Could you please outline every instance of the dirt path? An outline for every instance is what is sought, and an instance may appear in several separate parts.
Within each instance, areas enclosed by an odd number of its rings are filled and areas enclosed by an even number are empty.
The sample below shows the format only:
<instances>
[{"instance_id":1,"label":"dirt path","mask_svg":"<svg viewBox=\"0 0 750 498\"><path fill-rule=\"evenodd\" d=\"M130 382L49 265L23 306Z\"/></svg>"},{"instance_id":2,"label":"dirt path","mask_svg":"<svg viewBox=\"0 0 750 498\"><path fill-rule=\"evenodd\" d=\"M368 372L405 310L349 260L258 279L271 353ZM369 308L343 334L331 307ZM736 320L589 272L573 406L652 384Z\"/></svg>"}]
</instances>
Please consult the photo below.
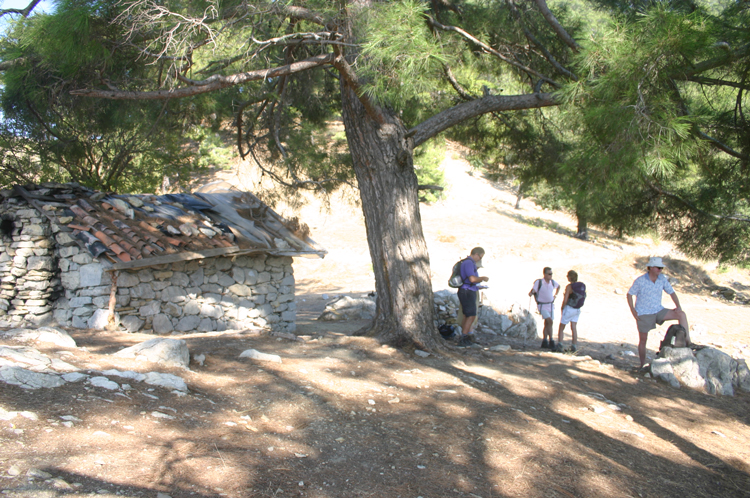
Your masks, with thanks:
<instances>
[{"instance_id":1,"label":"dirt path","mask_svg":"<svg viewBox=\"0 0 750 498\"><path fill-rule=\"evenodd\" d=\"M725 299L711 295L710 285L727 285L740 292L750 290L750 272L736 270L717 274L715 265L689 261L666 243L656 243L648 238L619 240L593 229L590 242L574 239L575 220L565 214L540 209L530 200L522 200L521 209L515 210L516 196L510 187L490 182L473 172L459 150L452 148L443 164L449 183L444 201L421 207L423 226L430 256L434 290L446 289L451 266L476 245L486 249L482 274L491 277L486 295L492 303L517 303L529 307L528 292L534 280L542 277L542 267L551 266L555 273L554 277L564 288L568 269L575 269L587 287L587 300L579 324L579 339L586 353L604 356L625 350L636 351L637 337L634 322L626 302L626 293L635 278L645 271L645 264L650 255L663 256L668 264L665 274L676 279L675 287L692 326L696 328L695 341L722 347L730 354L750 358L750 329L745 324L750 323L750 306L729 304ZM318 202L312 202L302 210L301 218L311 225L314 238L330 251L324 260L300 258L294 263L298 290L306 301L298 303L303 317L317 317L325 307L320 295L359 294L374 291L374 281L362 216L355 206L339 203L329 212L322 211Z\"/></svg>"}]
</instances>

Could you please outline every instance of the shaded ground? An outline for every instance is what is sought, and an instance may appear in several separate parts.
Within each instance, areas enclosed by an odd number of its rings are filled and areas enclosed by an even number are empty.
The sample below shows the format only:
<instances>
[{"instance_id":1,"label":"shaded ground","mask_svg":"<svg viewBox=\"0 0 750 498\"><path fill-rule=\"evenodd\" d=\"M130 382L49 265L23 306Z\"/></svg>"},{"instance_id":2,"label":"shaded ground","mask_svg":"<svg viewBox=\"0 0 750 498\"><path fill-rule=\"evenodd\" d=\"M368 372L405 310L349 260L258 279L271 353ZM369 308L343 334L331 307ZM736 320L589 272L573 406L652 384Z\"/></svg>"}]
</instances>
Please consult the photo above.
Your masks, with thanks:
<instances>
[{"instance_id":1,"label":"shaded ground","mask_svg":"<svg viewBox=\"0 0 750 498\"><path fill-rule=\"evenodd\" d=\"M159 491L174 497L308 496L312 497L571 496L747 496L750 489L750 396L713 397L637 378L626 371L589 358L538 352L490 353L481 349L454 350L440 357L420 358L367 339L329 333L300 342L230 333L184 336L193 352L207 355L204 367L193 363L191 372L170 370L187 380L191 393L181 396L133 381L131 391L114 392L81 384L69 384L59 389L28 391L4 385L0 396L3 406L37 413L38 422L19 417L3 424L1 465L4 496L156 496ZM147 337L75 333L75 339L88 350L60 356L57 348L45 352L75 364L100 370L115 366L107 354ZM254 363L238 358L241 351L250 347L282 356L283 363ZM29 468L39 469L70 485L50 480L28 478ZM116 367L145 370L143 365L118 361ZM72 415L80 420L65 428L62 417ZM22 472L14 478L6 474L13 464Z\"/></svg>"},{"instance_id":2,"label":"shaded ground","mask_svg":"<svg viewBox=\"0 0 750 498\"><path fill-rule=\"evenodd\" d=\"M0 383L0 405L7 410L34 412L37 421L21 416L0 423L0 489L8 497L158 496L185 497L495 497L750 497L750 394L716 397L665 385L630 373L638 359L623 352L635 350L635 328L623 296L650 254L668 256L668 274L679 281L676 286L700 344L714 344L736 357L748 354L748 308L712 294L713 284L748 292L748 272L726 271L690 261L650 240L617 241L599 233L595 241L583 242L569 237L574 222L563 215L542 211L526 200L518 212L512 191L467 174L464 162L448 161L452 186L447 200L421 211L437 289L444 289L452 263L477 244L487 248L483 274L490 276L488 300L527 304L527 291L544 266L552 266L559 281L570 267L577 269L590 289L580 324L581 350L577 356L541 352L537 346L483 334L485 345L500 343L513 345L510 352L494 353L483 347L452 349L424 358L350 334L367 322L316 322L326 300L340 293L366 293L374 288L362 220L344 205L325 215L312 204L301 215L330 254L325 260L300 260L295 263L298 292L298 341L234 332L172 336L186 339L192 354L205 354L205 365L192 363L190 372L110 357L113 352L153 336L70 331L80 347L74 349L38 346L41 351L93 373L108 369L167 372L182 376L191 390L187 396L110 375L111 380L130 383L132 390L111 391L82 383L33 392ZM282 363L257 362L238 358L248 348L280 355ZM468 215L478 222L465 225Z\"/></svg>"}]
</instances>

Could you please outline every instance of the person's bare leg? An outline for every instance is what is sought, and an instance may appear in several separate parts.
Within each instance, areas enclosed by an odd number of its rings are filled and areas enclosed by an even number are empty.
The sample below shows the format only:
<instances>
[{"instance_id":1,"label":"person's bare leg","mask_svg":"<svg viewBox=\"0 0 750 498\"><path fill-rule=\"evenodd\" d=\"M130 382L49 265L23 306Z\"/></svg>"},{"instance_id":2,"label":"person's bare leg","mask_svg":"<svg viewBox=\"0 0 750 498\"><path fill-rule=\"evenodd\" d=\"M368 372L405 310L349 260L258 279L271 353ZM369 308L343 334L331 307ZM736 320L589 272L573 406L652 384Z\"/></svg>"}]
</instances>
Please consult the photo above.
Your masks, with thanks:
<instances>
[{"instance_id":1,"label":"person's bare leg","mask_svg":"<svg viewBox=\"0 0 750 498\"><path fill-rule=\"evenodd\" d=\"M639 338L638 351L640 363L641 367L643 367L645 363L646 357L646 346L648 335L648 333L639 333Z\"/></svg>"},{"instance_id":2,"label":"person's bare leg","mask_svg":"<svg viewBox=\"0 0 750 498\"><path fill-rule=\"evenodd\" d=\"M544 320L544 337L550 339L548 340L553 340L552 334L552 330L553 320L550 318L548 318Z\"/></svg>"},{"instance_id":3,"label":"person's bare leg","mask_svg":"<svg viewBox=\"0 0 750 498\"><path fill-rule=\"evenodd\" d=\"M570 325L571 323L572 341L572 345L577 347L577 322L570 321Z\"/></svg>"},{"instance_id":4,"label":"person's bare leg","mask_svg":"<svg viewBox=\"0 0 750 498\"><path fill-rule=\"evenodd\" d=\"M471 328L471 326L475 318L475 316L466 316L462 325L462 334L468 336L470 332Z\"/></svg>"},{"instance_id":5,"label":"person's bare leg","mask_svg":"<svg viewBox=\"0 0 750 498\"><path fill-rule=\"evenodd\" d=\"M690 346L691 342L689 334L689 327L687 318L685 312L681 310L670 310L665 317L665 321L672 320L677 320L680 325L685 329L686 335L686 346Z\"/></svg>"},{"instance_id":6,"label":"person's bare leg","mask_svg":"<svg viewBox=\"0 0 750 498\"><path fill-rule=\"evenodd\" d=\"M561 344L562 344L564 335L564 330L566 326L565 324L560 323L558 330L558 343Z\"/></svg>"}]
</instances>

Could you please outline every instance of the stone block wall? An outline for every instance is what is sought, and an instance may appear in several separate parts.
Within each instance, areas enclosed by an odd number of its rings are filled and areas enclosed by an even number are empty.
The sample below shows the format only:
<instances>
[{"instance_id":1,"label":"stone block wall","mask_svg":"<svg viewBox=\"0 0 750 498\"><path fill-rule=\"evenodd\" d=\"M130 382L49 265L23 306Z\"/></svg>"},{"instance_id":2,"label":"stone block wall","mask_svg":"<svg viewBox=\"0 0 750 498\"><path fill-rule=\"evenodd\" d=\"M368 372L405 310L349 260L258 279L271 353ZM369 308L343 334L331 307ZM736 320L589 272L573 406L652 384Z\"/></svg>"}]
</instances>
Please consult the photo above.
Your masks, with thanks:
<instances>
[{"instance_id":1,"label":"stone block wall","mask_svg":"<svg viewBox=\"0 0 750 498\"><path fill-rule=\"evenodd\" d=\"M173 332L214 331L263 327L285 332L295 332L296 311L295 288L291 258L262 255L219 257L156 266L145 269L118 272L116 309L123 327L131 332L138 331L166 334ZM68 228L52 223L24 201L12 198L2 203L0 239L0 327L36 326L56 323L62 326L87 328L96 310L108 308L112 280L109 262L96 260L73 239Z\"/></svg>"},{"instance_id":2,"label":"stone block wall","mask_svg":"<svg viewBox=\"0 0 750 498\"><path fill-rule=\"evenodd\" d=\"M206 332L267 326L278 331L295 332L296 308L292 257L255 256L219 257L175 263L137 270L119 272L117 279L116 309L122 325L129 331L152 331L157 334L168 334L174 332ZM106 267L76 246L59 248L61 279L65 287L65 297L59 301L54 315L58 323L84 328L89 326L89 320L97 309L107 309L112 279Z\"/></svg>"},{"instance_id":3,"label":"stone block wall","mask_svg":"<svg viewBox=\"0 0 750 498\"><path fill-rule=\"evenodd\" d=\"M54 303L63 291L54 249L54 240L50 238L50 223L37 210L29 207L25 202L9 199L2 205L2 229L0 235L0 327L14 327L22 325L41 325L51 322Z\"/></svg>"}]
</instances>

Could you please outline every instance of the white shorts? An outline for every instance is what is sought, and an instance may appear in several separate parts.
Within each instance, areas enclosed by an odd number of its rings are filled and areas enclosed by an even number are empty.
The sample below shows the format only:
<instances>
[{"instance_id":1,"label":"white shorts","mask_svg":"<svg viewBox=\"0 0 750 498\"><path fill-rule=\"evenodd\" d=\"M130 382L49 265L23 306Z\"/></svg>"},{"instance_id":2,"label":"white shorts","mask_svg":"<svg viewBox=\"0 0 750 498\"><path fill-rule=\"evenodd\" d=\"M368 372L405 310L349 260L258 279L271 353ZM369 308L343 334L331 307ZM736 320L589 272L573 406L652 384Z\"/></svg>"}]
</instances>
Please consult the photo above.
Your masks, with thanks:
<instances>
[{"instance_id":1,"label":"white shorts","mask_svg":"<svg viewBox=\"0 0 750 498\"><path fill-rule=\"evenodd\" d=\"M560 322L563 326L564 325L570 322L574 322L577 323L581 312L581 308L573 308L568 305L566 305L563 310Z\"/></svg>"},{"instance_id":2,"label":"white shorts","mask_svg":"<svg viewBox=\"0 0 750 498\"><path fill-rule=\"evenodd\" d=\"M549 319L554 320L554 306L550 303L548 304L543 304L538 306L538 309L541 315L544 320Z\"/></svg>"}]
</instances>

